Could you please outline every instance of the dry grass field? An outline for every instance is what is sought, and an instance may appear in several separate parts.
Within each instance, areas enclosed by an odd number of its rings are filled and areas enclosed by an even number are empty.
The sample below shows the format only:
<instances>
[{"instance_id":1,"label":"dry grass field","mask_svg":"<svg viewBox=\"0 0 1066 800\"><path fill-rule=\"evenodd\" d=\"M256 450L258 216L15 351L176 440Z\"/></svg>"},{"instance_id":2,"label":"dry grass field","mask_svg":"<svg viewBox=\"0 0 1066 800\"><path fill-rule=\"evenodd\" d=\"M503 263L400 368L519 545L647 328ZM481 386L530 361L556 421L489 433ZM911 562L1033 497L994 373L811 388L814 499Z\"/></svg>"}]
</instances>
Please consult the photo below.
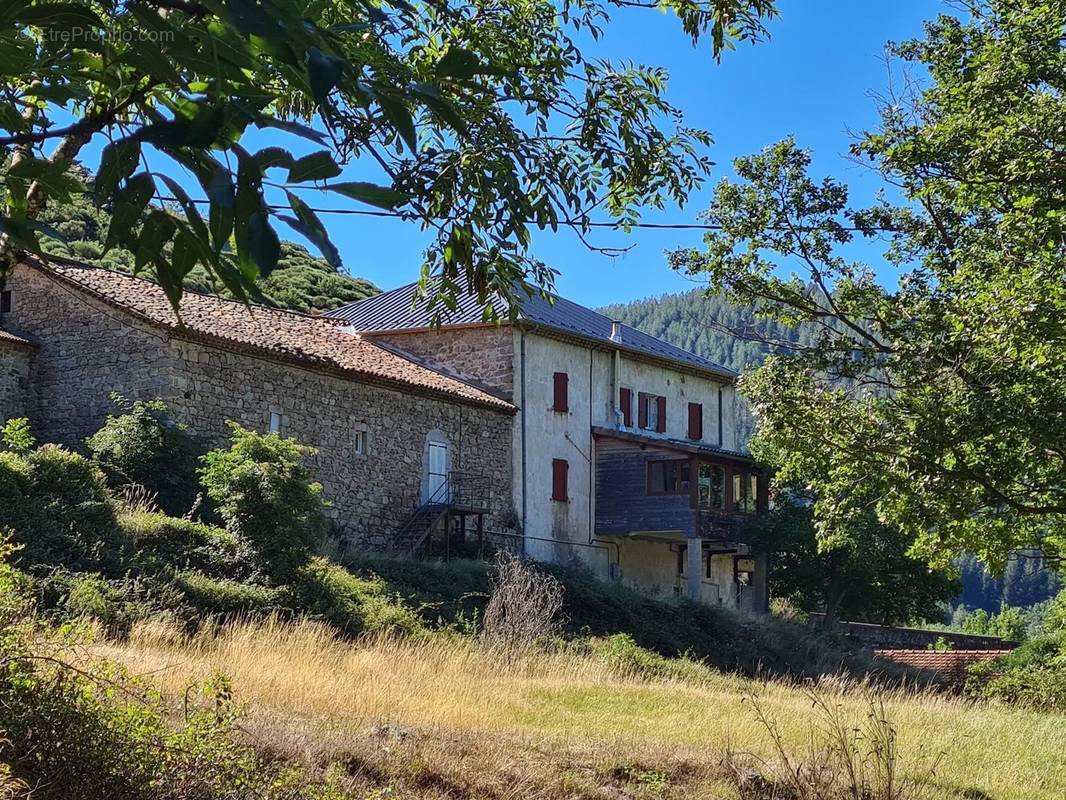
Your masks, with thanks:
<instances>
[{"instance_id":1,"label":"dry grass field","mask_svg":"<svg viewBox=\"0 0 1066 800\"><path fill-rule=\"evenodd\" d=\"M851 739L856 753L886 747L895 754L884 762L899 772L887 778L905 793L887 797L1027 800L1066 799L1066 718L962 701L925 692L891 691L872 696L870 689L827 680L815 688L749 680L690 665L679 678L650 678L588 651L502 653L460 636L435 635L419 639L342 642L320 624L236 624L187 637L161 623L141 623L122 644L101 642L94 646L179 697L190 681L224 671L249 709L242 726L260 747L317 764L342 764L373 798L788 797L754 792L764 775L785 779L802 764L830 769L824 755L836 736ZM892 728L872 724L883 714Z\"/></svg>"}]
</instances>

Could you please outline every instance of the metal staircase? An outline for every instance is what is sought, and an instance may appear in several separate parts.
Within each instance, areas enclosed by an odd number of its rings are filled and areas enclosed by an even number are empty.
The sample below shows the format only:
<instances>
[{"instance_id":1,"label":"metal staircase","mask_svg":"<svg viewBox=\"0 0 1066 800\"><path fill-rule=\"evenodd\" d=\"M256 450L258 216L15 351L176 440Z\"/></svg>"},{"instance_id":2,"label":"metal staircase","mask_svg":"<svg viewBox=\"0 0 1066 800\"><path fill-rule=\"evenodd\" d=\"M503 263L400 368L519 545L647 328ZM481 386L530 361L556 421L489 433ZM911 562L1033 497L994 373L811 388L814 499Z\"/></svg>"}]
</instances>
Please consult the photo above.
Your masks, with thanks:
<instances>
[{"instance_id":1,"label":"metal staircase","mask_svg":"<svg viewBox=\"0 0 1066 800\"><path fill-rule=\"evenodd\" d=\"M490 480L486 475L460 471L450 471L445 481L429 499L415 510L393 537L389 551L414 557L431 555L435 543L441 539L446 552L450 546L452 537L457 534L465 538L468 517L476 518L476 530L480 539L484 534L484 516L489 512Z\"/></svg>"}]
</instances>

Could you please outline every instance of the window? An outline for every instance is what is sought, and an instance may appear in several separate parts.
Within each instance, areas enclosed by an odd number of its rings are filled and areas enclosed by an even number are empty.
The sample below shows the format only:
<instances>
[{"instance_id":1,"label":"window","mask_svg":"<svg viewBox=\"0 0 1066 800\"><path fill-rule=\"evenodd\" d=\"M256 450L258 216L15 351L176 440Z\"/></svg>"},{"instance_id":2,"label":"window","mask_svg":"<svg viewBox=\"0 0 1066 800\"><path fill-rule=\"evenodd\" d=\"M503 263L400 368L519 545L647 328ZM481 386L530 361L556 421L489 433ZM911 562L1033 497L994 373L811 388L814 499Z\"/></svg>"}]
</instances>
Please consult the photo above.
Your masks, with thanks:
<instances>
[{"instance_id":1,"label":"window","mask_svg":"<svg viewBox=\"0 0 1066 800\"><path fill-rule=\"evenodd\" d=\"M568 461L564 459L553 459L552 464L552 501L568 502Z\"/></svg>"},{"instance_id":2,"label":"window","mask_svg":"<svg viewBox=\"0 0 1066 800\"><path fill-rule=\"evenodd\" d=\"M619 403L622 414L622 422L625 427L632 427L633 423L632 394L632 390L625 387L620 387L619 392Z\"/></svg>"},{"instance_id":3,"label":"window","mask_svg":"<svg viewBox=\"0 0 1066 800\"><path fill-rule=\"evenodd\" d=\"M666 431L666 397L640 393L638 397L638 421L639 427L645 430L651 430L662 433Z\"/></svg>"},{"instance_id":4,"label":"window","mask_svg":"<svg viewBox=\"0 0 1066 800\"><path fill-rule=\"evenodd\" d=\"M701 463L698 468L697 503L700 507L714 509L723 509L725 505L725 470L723 466L705 463Z\"/></svg>"},{"instance_id":5,"label":"window","mask_svg":"<svg viewBox=\"0 0 1066 800\"><path fill-rule=\"evenodd\" d=\"M0 313L7 313L11 311L12 307L12 293L9 289L4 291L0 292Z\"/></svg>"},{"instance_id":6,"label":"window","mask_svg":"<svg viewBox=\"0 0 1066 800\"><path fill-rule=\"evenodd\" d=\"M734 563L735 567L735 580L740 586L751 587L754 583L755 563L754 559L746 558L736 558Z\"/></svg>"},{"instance_id":7,"label":"window","mask_svg":"<svg viewBox=\"0 0 1066 800\"><path fill-rule=\"evenodd\" d=\"M365 425L356 425L353 435L353 450L355 455L362 456L367 454L368 444L368 431Z\"/></svg>"},{"instance_id":8,"label":"window","mask_svg":"<svg viewBox=\"0 0 1066 800\"><path fill-rule=\"evenodd\" d=\"M268 429L269 433L280 434L282 429L283 417L282 412L271 410L269 417L269 424Z\"/></svg>"},{"instance_id":9,"label":"window","mask_svg":"<svg viewBox=\"0 0 1066 800\"><path fill-rule=\"evenodd\" d=\"M556 412L568 412L568 374L564 372L555 372L553 376L553 401L552 410Z\"/></svg>"},{"instance_id":10,"label":"window","mask_svg":"<svg viewBox=\"0 0 1066 800\"><path fill-rule=\"evenodd\" d=\"M659 460L648 462L647 475L647 491L648 495L688 494L690 487L690 463L686 460Z\"/></svg>"},{"instance_id":11,"label":"window","mask_svg":"<svg viewBox=\"0 0 1066 800\"><path fill-rule=\"evenodd\" d=\"M734 510L745 512L752 512L756 510L758 501L758 475L738 471L733 473L733 487L732 503Z\"/></svg>"},{"instance_id":12,"label":"window","mask_svg":"<svg viewBox=\"0 0 1066 800\"><path fill-rule=\"evenodd\" d=\"M690 402L688 405L688 438L692 440L701 440L703 437L703 404Z\"/></svg>"}]
</instances>

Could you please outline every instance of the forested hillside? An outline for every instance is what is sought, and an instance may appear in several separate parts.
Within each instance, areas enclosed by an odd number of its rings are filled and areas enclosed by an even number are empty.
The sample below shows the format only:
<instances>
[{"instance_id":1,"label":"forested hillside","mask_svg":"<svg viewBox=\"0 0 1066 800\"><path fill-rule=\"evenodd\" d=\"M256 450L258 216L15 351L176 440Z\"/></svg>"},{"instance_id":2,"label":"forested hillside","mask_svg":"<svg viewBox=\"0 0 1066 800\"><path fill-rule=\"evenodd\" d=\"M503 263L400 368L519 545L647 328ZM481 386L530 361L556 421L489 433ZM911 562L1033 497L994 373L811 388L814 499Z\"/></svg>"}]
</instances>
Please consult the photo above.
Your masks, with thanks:
<instances>
[{"instance_id":1,"label":"forested hillside","mask_svg":"<svg viewBox=\"0 0 1066 800\"><path fill-rule=\"evenodd\" d=\"M380 290L369 281L336 270L321 258L314 256L303 246L290 242L282 242L280 258L276 269L258 285L268 300L282 307L311 313L328 310L375 294ZM64 240L42 237L41 243L45 253L75 259L126 272L133 272L135 254L116 246L103 255L109 217L106 212L95 207L88 196L74 194L70 204L48 206L42 220L62 234ZM228 296L225 287L213 283L202 268L196 267L184 282L189 289ZM83 171L79 177L88 184L92 177Z\"/></svg>"}]
</instances>

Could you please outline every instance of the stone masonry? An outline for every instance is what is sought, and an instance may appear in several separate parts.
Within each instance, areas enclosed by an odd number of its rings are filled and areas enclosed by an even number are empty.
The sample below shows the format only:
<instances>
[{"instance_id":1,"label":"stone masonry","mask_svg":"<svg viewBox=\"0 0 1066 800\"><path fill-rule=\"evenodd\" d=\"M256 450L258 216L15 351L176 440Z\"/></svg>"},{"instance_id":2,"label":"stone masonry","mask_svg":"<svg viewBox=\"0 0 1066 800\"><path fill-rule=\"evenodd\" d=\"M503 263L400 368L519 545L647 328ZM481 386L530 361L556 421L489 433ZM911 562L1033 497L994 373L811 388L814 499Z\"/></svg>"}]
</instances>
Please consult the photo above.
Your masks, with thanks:
<instances>
[{"instance_id":1,"label":"stone masonry","mask_svg":"<svg viewBox=\"0 0 1066 800\"><path fill-rule=\"evenodd\" d=\"M372 334L373 340L386 342L414 355L437 368L444 369L465 379L474 381L509 399L514 395L514 348L512 327L506 323L496 326L470 327L402 333Z\"/></svg>"},{"instance_id":2,"label":"stone masonry","mask_svg":"<svg viewBox=\"0 0 1066 800\"><path fill-rule=\"evenodd\" d=\"M26 345L0 337L0 425L10 419L26 415L26 404L32 348Z\"/></svg>"},{"instance_id":3,"label":"stone masonry","mask_svg":"<svg viewBox=\"0 0 1066 800\"><path fill-rule=\"evenodd\" d=\"M225 441L230 420L252 429L267 430L272 411L282 415L282 433L318 450L311 467L332 505L330 512L341 532L355 542L382 546L419 505L429 435L445 436L452 445L452 468L492 475L491 516L497 519L511 506L511 413L323 373L314 370L184 339L157 328L77 288L62 283L35 269L19 266L10 280L12 312L5 315L4 326L39 346L31 368L27 410L37 437L79 448L115 409L108 396L114 391L130 399L163 398L179 420L217 445ZM355 453L355 431L367 431L367 453Z\"/></svg>"}]
</instances>

